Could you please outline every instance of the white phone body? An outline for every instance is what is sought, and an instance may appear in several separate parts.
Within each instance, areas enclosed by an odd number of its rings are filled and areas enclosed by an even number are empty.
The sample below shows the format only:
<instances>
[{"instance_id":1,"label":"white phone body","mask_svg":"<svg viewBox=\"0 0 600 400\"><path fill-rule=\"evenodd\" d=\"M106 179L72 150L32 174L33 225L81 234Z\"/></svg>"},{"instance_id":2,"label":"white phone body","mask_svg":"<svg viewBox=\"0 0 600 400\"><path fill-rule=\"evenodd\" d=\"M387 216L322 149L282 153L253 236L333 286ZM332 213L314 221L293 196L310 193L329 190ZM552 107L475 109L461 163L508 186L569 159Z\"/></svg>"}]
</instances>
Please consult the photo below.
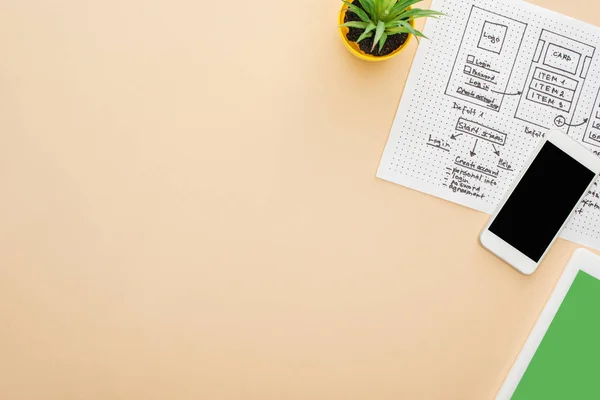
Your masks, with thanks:
<instances>
[{"instance_id":1,"label":"white phone body","mask_svg":"<svg viewBox=\"0 0 600 400\"><path fill-rule=\"evenodd\" d=\"M580 143L574 140L559 130L552 130L540 142L511 187L507 192L480 235L480 242L484 247L522 273L529 276L536 270L577 206L585 196L600 172L600 159ZM550 142L582 165L593 172L594 176L585 189L581 191L578 201L574 205L558 230L553 233L553 238L548 244L540 258L536 261L527 256L491 231L490 227L507 202L546 142ZM538 201L548 201L548 199L531 199Z\"/></svg>"}]
</instances>

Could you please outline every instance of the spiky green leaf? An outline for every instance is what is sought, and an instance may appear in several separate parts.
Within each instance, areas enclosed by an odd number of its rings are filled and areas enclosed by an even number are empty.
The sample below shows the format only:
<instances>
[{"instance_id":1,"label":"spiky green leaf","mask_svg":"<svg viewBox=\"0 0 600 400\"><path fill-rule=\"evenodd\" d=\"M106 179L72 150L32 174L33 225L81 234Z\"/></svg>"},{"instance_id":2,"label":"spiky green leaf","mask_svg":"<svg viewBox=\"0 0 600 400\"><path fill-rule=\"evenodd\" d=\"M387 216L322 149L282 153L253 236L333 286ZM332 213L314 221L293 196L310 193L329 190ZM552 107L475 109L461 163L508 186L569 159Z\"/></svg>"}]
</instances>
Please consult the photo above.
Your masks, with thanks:
<instances>
[{"instance_id":1,"label":"spiky green leaf","mask_svg":"<svg viewBox=\"0 0 600 400\"><path fill-rule=\"evenodd\" d=\"M386 33L384 32L381 37L379 41L379 53L381 53L383 47L388 37Z\"/></svg>"},{"instance_id":2,"label":"spiky green leaf","mask_svg":"<svg viewBox=\"0 0 600 400\"><path fill-rule=\"evenodd\" d=\"M407 13L402 14L402 19L413 19L425 17L431 17L435 18L440 16L444 16L446 14L432 10L412 9L405 12Z\"/></svg>"},{"instance_id":3,"label":"spiky green leaf","mask_svg":"<svg viewBox=\"0 0 600 400\"><path fill-rule=\"evenodd\" d=\"M389 27L391 28L386 28L385 32L388 36L396 34L405 33L410 33L406 28L400 27Z\"/></svg>"},{"instance_id":4,"label":"spiky green leaf","mask_svg":"<svg viewBox=\"0 0 600 400\"><path fill-rule=\"evenodd\" d=\"M402 19L402 14L408 11L407 8L417 3L423 0L401 0L396 3L390 12L389 19L389 20Z\"/></svg>"},{"instance_id":5,"label":"spiky green leaf","mask_svg":"<svg viewBox=\"0 0 600 400\"><path fill-rule=\"evenodd\" d=\"M379 14L378 20L381 20L385 22L389 20L390 18L389 19L390 10L384 8L380 15Z\"/></svg>"},{"instance_id":6,"label":"spiky green leaf","mask_svg":"<svg viewBox=\"0 0 600 400\"><path fill-rule=\"evenodd\" d=\"M376 28L374 42L373 40L373 45L371 51L373 51L378 41L379 41L383 34L385 30L385 24L383 21L379 21Z\"/></svg>"},{"instance_id":7,"label":"spiky green leaf","mask_svg":"<svg viewBox=\"0 0 600 400\"><path fill-rule=\"evenodd\" d=\"M374 5L373 0L358 0L367 14L369 15L371 20L374 20L373 16L374 12Z\"/></svg>"},{"instance_id":8,"label":"spiky green leaf","mask_svg":"<svg viewBox=\"0 0 600 400\"><path fill-rule=\"evenodd\" d=\"M414 4L418 3L419 2L423 0L398 0L394 6L395 11L396 10L399 8L406 9Z\"/></svg>"},{"instance_id":9,"label":"spiky green leaf","mask_svg":"<svg viewBox=\"0 0 600 400\"><path fill-rule=\"evenodd\" d=\"M343 26L353 28L366 29L366 28L368 25L368 23L360 21L349 21L339 26Z\"/></svg>"},{"instance_id":10,"label":"spiky green leaf","mask_svg":"<svg viewBox=\"0 0 600 400\"><path fill-rule=\"evenodd\" d=\"M373 0L374 2L374 17L378 20L373 22L377 22L382 16L384 9L386 0Z\"/></svg>"},{"instance_id":11,"label":"spiky green leaf","mask_svg":"<svg viewBox=\"0 0 600 400\"><path fill-rule=\"evenodd\" d=\"M356 43L360 43L363 40L367 38L369 38L373 36L373 32L366 33L362 32L364 33L357 39Z\"/></svg>"},{"instance_id":12,"label":"spiky green leaf","mask_svg":"<svg viewBox=\"0 0 600 400\"><path fill-rule=\"evenodd\" d=\"M348 11L352 12L358 16L363 22L370 22L370 18L364 10L346 0L342 0L348 7Z\"/></svg>"},{"instance_id":13,"label":"spiky green leaf","mask_svg":"<svg viewBox=\"0 0 600 400\"><path fill-rule=\"evenodd\" d=\"M422 37L427 39L427 37L419 31L414 28L411 24L405 21L398 21L398 26L404 27L406 29L417 38Z\"/></svg>"},{"instance_id":14,"label":"spiky green leaf","mask_svg":"<svg viewBox=\"0 0 600 400\"><path fill-rule=\"evenodd\" d=\"M385 16L389 15L390 12L397 0L381 0L383 4L382 3L383 16Z\"/></svg>"},{"instance_id":15,"label":"spiky green leaf","mask_svg":"<svg viewBox=\"0 0 600 400\"><path fill-rule=\"evenodd\" d=\"M372 32L376 27L376 25L371 22L370 22L363 33L360 36L357 40L356 42L358 43L364 39L372 36Z\"/></svg>"}]
</instances>

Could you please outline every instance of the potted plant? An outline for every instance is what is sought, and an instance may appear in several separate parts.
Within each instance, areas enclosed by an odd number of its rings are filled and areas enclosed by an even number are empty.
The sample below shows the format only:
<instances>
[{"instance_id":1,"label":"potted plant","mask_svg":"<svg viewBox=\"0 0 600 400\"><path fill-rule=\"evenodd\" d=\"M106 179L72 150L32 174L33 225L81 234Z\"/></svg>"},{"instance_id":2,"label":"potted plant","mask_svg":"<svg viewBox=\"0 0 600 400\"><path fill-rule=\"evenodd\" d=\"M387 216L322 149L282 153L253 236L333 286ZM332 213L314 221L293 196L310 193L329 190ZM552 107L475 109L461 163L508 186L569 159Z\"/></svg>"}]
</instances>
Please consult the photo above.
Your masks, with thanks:
<instances>
[{"instance_id":1,"label":"potted plant","mask_svg":"<svg viewBox=\"0 0 600 400\"><path fill-rule=\"evenodd\" d=\"M339 16L339 30L345 45L351 53L360 58L369 61L381 61L397 55L408 43L411 36L425 37L422 33L414 28L414 19L425 17L437 17L445 14L435 11L412 8L413 4L420 2L422 0L344 0Z\"/></svg>"}]
</instances>

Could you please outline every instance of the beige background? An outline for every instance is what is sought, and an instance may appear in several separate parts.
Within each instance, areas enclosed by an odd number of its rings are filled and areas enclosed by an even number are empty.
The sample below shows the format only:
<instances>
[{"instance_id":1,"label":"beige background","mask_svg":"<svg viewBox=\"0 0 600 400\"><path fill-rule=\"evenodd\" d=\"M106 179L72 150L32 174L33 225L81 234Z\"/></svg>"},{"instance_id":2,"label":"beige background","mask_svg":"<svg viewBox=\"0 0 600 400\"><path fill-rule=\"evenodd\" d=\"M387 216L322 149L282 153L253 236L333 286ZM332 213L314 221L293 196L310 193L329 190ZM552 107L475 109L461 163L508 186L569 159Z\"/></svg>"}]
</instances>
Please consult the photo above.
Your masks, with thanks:
<instances>
[{"instance_id":1,"label":"beige background","mask_svg":"<svg viewBox=\"0 0 600 400\"><path fill-rule=\"evenodd\" d=\"M536 275L524 278L477 245L477 235L487 219L485 215L375 178L375 173L417 44L414 40L399 57L376 66L354 59L343 47L336 30L337 0L265 1L150 0L0 0L0 399L11 399L492 399L575 246L559 240ZM538 0L550 8L600 26L600 6L588 1Z\"/></svg>"}]
</instances>

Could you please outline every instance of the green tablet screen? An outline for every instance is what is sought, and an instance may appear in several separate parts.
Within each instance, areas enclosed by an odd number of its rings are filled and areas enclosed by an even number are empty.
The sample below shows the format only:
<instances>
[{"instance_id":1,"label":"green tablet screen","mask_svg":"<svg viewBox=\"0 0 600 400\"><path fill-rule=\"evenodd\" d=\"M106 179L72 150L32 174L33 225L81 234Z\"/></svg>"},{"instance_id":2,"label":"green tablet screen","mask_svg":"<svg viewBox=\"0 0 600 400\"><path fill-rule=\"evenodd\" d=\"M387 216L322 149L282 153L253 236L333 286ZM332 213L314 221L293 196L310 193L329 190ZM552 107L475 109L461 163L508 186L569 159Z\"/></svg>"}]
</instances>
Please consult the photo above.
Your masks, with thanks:
<instances>
[{"instance_id":1,"label":"green tablet screen","mask_svg":"<svg viewBox=\"0 0 600 400\"><path fill-rule=\"evenodd\" d=\"M590 399L600 399L600 280L580 270L534 355L512 397L517 400Z\"/></svg>"}]
</instances>

